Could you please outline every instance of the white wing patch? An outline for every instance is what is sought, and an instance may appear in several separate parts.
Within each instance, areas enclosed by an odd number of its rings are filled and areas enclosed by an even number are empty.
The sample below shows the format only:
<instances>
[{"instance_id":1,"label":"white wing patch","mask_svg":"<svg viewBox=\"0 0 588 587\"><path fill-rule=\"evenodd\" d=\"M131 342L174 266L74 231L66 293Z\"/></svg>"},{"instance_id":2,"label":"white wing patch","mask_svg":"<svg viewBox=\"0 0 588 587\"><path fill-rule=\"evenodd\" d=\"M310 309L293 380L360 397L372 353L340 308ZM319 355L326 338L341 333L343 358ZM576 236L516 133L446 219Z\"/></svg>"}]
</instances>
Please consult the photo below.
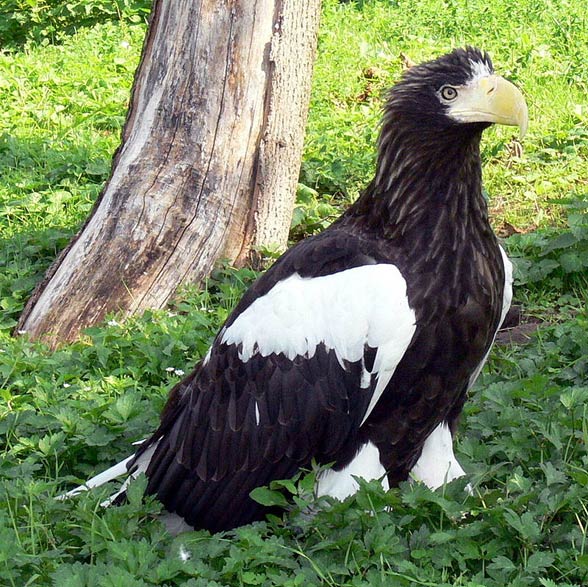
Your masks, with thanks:
<instances>
[{"instance_id":1,"label":"white wing patch","mask_svg":"<svg viewBox=\"0 0 588 587\"><path fill-rule=\"evenodd\" d=\"M354 362L362 360L366 344L377 349L372 372L363 372L360 385L367 387L372 374L377 377L376 389L364 418L368 416L378 400L410 343L415 331L415 313L409 306L405 281L397 268L390 264L377 264L357 267L330 275L313 278L305 278L295 274L279 282L265 295L254 301L221 335L221 343L240 345L239 358L245 362L258 352L262 356L281 353L290 359L300 356L312 359L320 343L333 350L342 366L344 360Z\"/></svg>"}]
</instances>

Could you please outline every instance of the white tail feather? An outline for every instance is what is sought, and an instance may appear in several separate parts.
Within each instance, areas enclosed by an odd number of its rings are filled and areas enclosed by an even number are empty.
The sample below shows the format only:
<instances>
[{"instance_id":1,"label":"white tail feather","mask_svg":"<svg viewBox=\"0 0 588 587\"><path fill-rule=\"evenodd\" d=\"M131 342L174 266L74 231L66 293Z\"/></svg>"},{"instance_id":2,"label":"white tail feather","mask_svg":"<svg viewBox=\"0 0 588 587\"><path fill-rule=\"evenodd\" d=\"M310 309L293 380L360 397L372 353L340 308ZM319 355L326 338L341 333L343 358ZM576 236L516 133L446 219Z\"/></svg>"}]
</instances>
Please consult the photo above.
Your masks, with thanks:
<instances>
[{"instance_id":1,"label":"white tail feather","mask_svg":"<svg viewBox=\"0 0 588 587\"><path fill-rule=\"evenodd\" d=\"M135 464L135 468L131 474L128 474L127 466L130 461L134 459L135 455L130 456L106 470L93 477L81 485L61 495L57 496L58 501L68 499L83 492L103 485L124 475L129 475L119 490L106 500L101 503L102 507L107 507L121 494L126 490L130 482L142 473L146 471L153 454L157 446L157 442L144 452L139 458ZM132 443L139 446L143 441Z\"/></svg>"},{"instance_id":2,"label":"white tail feather","mask_svg":"<svg viewBox=\"0 0 588 587\"><path fill-rule=\"evenodd\" d=\"M134 454L90 479L83 484L57 497L59 500L67 499L87 490L98 487L115 479L127 473L127 463L131 461L134 457Z\"/></svg>"}]
</instances>

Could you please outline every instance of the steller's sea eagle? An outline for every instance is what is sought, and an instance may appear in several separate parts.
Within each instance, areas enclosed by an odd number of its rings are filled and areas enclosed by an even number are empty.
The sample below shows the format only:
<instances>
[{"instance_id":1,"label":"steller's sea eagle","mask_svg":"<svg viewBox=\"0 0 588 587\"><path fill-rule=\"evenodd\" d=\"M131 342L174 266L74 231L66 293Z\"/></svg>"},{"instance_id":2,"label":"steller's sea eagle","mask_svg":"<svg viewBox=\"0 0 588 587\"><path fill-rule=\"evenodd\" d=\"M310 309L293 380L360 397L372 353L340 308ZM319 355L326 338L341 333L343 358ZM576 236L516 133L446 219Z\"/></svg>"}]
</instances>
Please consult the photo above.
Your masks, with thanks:
<instances>
[{"instance_id":1,"label":"steller's sea eagle","mask_svg":"<svg viewBox=\"0 0 588 587\"><path fill-rule=\"evenodd\" d=\"M285 253L247 291L214 340L208 354L171 393L156 432L142 444L136 454L87 483L85 487L97 485L124 471L147 473L147 492L162 501L176 530L190 527L221 531L263 518L265 509L249 497L253 488L292 476L313 463L334 465L318 474L317 494L344 498L358 489L354 476L381 480L389 488L412 475L433 488L464 474L452 451L452 438L468 391L479 373L511 301L512 267L490 226L481 181L480 139L483 131L493 123L518 125L523 135L527 125L527 108L520 90L494 72L489 55L469 46L409 69L388 94L379 138L376 175L357 201L325 231L300 242Z\"/></svg>"}]
</instances>

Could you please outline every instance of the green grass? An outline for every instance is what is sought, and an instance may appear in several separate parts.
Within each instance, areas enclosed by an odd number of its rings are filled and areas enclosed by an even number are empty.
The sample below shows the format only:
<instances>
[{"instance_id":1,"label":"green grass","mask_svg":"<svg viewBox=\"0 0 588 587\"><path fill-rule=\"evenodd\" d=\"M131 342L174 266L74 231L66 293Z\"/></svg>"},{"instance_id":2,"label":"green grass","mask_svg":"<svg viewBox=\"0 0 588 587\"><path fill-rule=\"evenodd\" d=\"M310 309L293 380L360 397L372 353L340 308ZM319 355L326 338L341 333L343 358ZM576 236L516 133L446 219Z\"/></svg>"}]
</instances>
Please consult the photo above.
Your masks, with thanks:
<instances>
[{"instance_id":1,"label":"green grass","mask_svg":"<svg viewBox=\"0 0 588 587\"><path fill-rule=\"evenodd\" d=\"M25 301L47 266L85 219L108 174L112 154L117 145L145 27L139 3L73 2L7 0L0 32L5 50L0 57L0 314L0 586L78 587L303 585L366 586L562 587L588 584L588 230L586 184L588 176L587 90L588 30L582 5L570 2L403 1L325 2L299 195L292 230L293 240L323 228L371 177L382 92L401 74L401 51L416 61L433 57L457 44L477 44L492 53L497 70L521 85L530 104L531 124L521 160L509 155L510 129L500 128L487 133L483 148L486 186L497 227L509 223L524 231L539 225L540 231L512 236L506 245L518 262L516 299L531 316L548 321L527 345L497 347L467 405L456 451L469 476L437 492L410 483L386 494L375 484L366 484L355 498L331 505L311 520L297 513L307 504L309 479L284 486L292 508L283 521L276 517L217 537L200 531L172 540L157 521L158 503L142 501L142 480L134 484L128 505L104 510L98 505L110 488L63 502L53 497L130 453L130 444L152 431L170 389L201 355L254 274L251 270L219 269L203 290L185 290L172 307L123 322L114 315L79 341L54 352L9 335ZM475 486L473 497L462 491L467 480ZM180 562L180 548L190 557ZM270 489L261 497L275 499Z\"/></svg>"},{"instance_id":2,"label":"green grass","mask_svg":"<svg viewBox=\"0 0 588 587\"><path fill-rule=\"evenodd\" d=\"M522 161L512 160L506 147L513 134L509 128L498 128L486 133L484 142L485 180L497 226L506 221L521 229L547 225L560 217L559 210L550 201L586 191L588 138L585 128L588 117L588 74L584 65L588 60L588 22L582 5L569 2L535 3L527 0L513 4L475 0L464 2L439 0L360 2L341 3L331 0L325 3L302 179L303 183L334 195L344 194L353 199L370 178L382 94L401 74L401 52L417 62L432 58L458 45L473 44L490 52L498 72L516 82L527 96L530 110L529 133L524 142L525 157Z\"/></svg>"}]
</instances>

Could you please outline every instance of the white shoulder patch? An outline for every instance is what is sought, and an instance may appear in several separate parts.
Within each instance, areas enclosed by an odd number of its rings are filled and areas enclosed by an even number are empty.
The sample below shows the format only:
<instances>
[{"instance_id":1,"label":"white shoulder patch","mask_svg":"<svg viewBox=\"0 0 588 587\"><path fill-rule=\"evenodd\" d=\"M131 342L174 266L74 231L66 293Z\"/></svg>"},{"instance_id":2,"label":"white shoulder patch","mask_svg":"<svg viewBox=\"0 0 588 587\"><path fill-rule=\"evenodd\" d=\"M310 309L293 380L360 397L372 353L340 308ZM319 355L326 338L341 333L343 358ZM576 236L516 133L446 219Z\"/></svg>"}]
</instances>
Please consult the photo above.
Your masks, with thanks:
<instances>
[{"instance_id":1,"label":"white shoulder patch","mask_svg":"<svg viewBox=\"0 0 588 587\"><path fill-rule=\"evenodd\" d=\"M394 265L379 264L359 267L317 278L303 278L297 273L278 283L266 294L254 301L223 333L221 343L241 345L240 357L244 362L257 353L266 356L272 353L281 353L291 359L298 355L312 358L319 343L335 351L340 359L356 362L362 358L365 344L378 348L384 345L405 349L415 330L415 314L408 304L405 280ZM375 371L388 366L385 356L376 357Z\"/></svg>"},{"instance_id":2,"label":"white shoulder patch","mask_svg":"<svg viewBox=\"0 0 588 587\"><path fill-rule=\"evenodd\" d=\"M313 278L305 278L295 274L279 282L265 295L254 301L221 335L221 343L240 345L240 359L247 362L257 352L262 356L281 353L290 359L300 356L312 358L319 344L323 343L327 349L333 349L341 365L344 360L355 362L363 359L365 344L377 349L373 370L362 377L361 385L366 386L368 375L378 375L376 389L366 417L376 403L406 350L415 332L415 314L408 304L406 283L396 266L389 264L376 264L357 267L330 275Z\"/></svg>"}]
</instances>

